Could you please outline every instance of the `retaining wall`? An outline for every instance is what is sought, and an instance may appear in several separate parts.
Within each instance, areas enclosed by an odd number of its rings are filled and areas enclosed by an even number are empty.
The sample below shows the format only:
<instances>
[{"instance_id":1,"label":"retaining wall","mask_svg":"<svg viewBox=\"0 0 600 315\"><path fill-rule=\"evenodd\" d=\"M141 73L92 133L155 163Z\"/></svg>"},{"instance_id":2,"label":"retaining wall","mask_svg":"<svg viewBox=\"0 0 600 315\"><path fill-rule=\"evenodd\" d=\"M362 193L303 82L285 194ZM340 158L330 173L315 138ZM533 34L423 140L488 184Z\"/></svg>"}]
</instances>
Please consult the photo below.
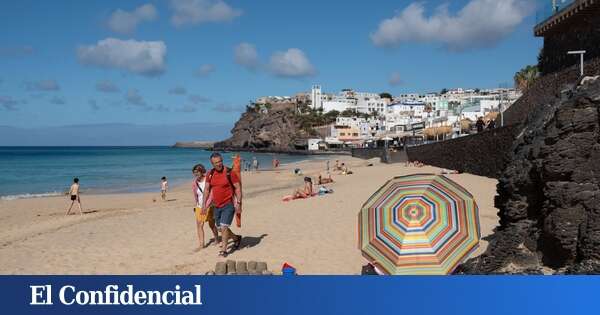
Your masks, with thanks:
<instances>
[{"instance_id":1,"label":"retaining wall","mask_svg":"<svg viewBox=\"0 0 600 315\"><path fill-rule=\"evenodd\" d=\"M485 131L481 133L435 143L407 148L408 161L420 161L426 164L435 166L498 179L506 164L506 157L512 146L514 140L520 131L520 125L513 125Z\"/></svg>"}]
</instances>

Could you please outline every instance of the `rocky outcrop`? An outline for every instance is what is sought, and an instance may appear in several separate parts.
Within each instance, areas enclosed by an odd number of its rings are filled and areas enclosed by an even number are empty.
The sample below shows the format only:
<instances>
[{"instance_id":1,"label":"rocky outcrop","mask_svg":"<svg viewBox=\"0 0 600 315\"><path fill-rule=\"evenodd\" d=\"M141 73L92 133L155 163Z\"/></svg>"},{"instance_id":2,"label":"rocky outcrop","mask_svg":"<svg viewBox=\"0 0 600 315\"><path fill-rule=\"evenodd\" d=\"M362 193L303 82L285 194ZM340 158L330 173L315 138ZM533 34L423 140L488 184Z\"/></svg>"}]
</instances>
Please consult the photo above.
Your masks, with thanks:
<instances>
[{"instance_id":1,"label":"rocky outcrop","mask_svg":"<svg viewBox=\"0 0 600 315\"><path fill-rule=\"evenodd\" d=\"M171 147L178 148L189 148L208 149L212 149L214 142L202 141L193 141L191 142L177 142Z\"/></svg>"},{"instance_id":2,"label":"rocky outcrop","mask_svg":"<svg viewBox=\"0 0 600 315\"><path fill-rule=\"evenodd\" d=\"M258 150L281 151L294 150L297 144L309 137L308 133L302 129L299 121L293 110L288 109L278 110L257 110L249 108L241 117L235 125L231 132L232 134L231 138L214 144L214 149L241 150Z\"/></svg>"},{"instance_id":3,"label":"rocky outcrop","mask_svg":"<svg viewBox=\"0 0 600 315\"><path fill-rule=\"evenodd\" d=\"M600 273L600 79L565 90L552 101L536 104L523 130L513 145L508 164L499 181L495 204L499 209L500 225L490 239L490 245L485 253L466 262L457 269L457 273L476 274L503 273L519 274L552 273L572 273L579 274Z\"/></svg>"}]
</instances>

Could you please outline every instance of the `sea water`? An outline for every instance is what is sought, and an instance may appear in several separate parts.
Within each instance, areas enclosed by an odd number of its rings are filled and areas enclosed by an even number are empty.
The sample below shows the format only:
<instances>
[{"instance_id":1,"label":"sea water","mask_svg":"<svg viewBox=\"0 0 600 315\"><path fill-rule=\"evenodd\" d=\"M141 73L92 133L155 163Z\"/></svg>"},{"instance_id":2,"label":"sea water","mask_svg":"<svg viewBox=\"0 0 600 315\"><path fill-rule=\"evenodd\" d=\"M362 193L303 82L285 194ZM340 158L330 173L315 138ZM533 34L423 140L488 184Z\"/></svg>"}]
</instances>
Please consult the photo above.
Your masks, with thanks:
<instances>
[{"instance_id":1,"label":"sea water","mask_svg":"<svg viewBox=\"0 0 600 315\"><path fill-rule=\"evenodd\" d=\"M74 177L79 178L82 193L118 193L160 191L161 177L166 176L171 186L181 184L192 180L192 168L196 163L201 163L210 170L209 156L212 152L199 149L162 147L0 147L0 199L5 200L60 195L68 191ZM257 158L260 169L271 169L272 159L277 157L283 164L300 161L309 158L309 156L273 154L264 154L244 152L240 155L246 161L252 161L253 156ZM233 153L223 153L224 163L230 166Z\"/></svg>"}]
</instances>

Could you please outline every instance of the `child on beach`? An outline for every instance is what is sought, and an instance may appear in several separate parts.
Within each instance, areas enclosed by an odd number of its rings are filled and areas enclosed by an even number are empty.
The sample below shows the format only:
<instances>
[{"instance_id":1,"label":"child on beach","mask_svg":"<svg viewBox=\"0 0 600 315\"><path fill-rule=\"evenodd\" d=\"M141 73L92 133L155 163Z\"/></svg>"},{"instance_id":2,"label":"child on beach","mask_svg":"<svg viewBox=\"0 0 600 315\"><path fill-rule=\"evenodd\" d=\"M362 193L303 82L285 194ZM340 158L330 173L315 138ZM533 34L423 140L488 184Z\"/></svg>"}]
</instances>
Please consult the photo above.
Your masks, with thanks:
<instances>
[{"instance_id":1,"label":"child on beach","mask_svg":"<svg viewBox=\"0 0 600 315\"><path fill-rule=\"evenodd\" d=\"M68 194L70 196L71 204L66 213L66 215L69 215L74 203L77 202L78 208L81 216L83 214L82 211L81 203L79 193L80 186L79 185L79 180L78 178L74 178Z\"/></svg>"},{"instance_id":2,"label":"child on beach","mask_svg":"<svg viewBox=\"0 0 600 315\"><path fill-rule=\"evenodd\" d=\"M210 195L207 199L207 205L202 205L206 183L206 168L201 164L196 164L192 170L194 176L195 176L192 187L194 197L196 205L194 209L196 220L197 231L199 243L198 251L205 248L204 235L204 223L208 222L209 226L213 233L214 237L213 245L218 245L218 233L213 214L213 208L211 204Z\"/></svg>"},{"instance_id":3,"label":"child on beach","mask_svg":"<svg viewBox=\"0 0 600 315\"><path fill-rule=\"evenodd\" d=\"M161 197L162 201L166 201L166 195L168 188L168 183L166 177L162 177L161 180Z\"/></svg>"}]
</instances>

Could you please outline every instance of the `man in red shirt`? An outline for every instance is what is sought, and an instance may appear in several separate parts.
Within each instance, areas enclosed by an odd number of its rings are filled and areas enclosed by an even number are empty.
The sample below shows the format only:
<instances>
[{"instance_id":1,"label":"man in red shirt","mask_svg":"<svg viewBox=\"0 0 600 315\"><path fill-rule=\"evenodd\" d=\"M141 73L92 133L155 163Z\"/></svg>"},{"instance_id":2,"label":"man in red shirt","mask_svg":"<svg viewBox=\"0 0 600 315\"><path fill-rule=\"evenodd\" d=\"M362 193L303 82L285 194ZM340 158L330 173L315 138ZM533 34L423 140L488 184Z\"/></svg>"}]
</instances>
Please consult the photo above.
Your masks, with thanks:
<instances>
[{"instance_id":1,"label":"man in red shirt","mask_svg":"<svg viewBox=\"0 0 600 315\"><path fill-rule=\"evenodd\" d=\"M222 238L221 249L218 255L223 257L227 256L227 243L230 238L234 240L233 250L238 249L240 245L242 237L233 233L229 228L232 222L235 213L241 213L241 204L242 196L240 180L237 174L224 166L222 156L218 153L213 153L210 158L213 168L209 173L206 180L205 193L203 197L203 211L209 207L205 204L209 195L212 194L212 202L214 206L214 215L215 223L222 233Z\"/></svg>"}]
</instances>

